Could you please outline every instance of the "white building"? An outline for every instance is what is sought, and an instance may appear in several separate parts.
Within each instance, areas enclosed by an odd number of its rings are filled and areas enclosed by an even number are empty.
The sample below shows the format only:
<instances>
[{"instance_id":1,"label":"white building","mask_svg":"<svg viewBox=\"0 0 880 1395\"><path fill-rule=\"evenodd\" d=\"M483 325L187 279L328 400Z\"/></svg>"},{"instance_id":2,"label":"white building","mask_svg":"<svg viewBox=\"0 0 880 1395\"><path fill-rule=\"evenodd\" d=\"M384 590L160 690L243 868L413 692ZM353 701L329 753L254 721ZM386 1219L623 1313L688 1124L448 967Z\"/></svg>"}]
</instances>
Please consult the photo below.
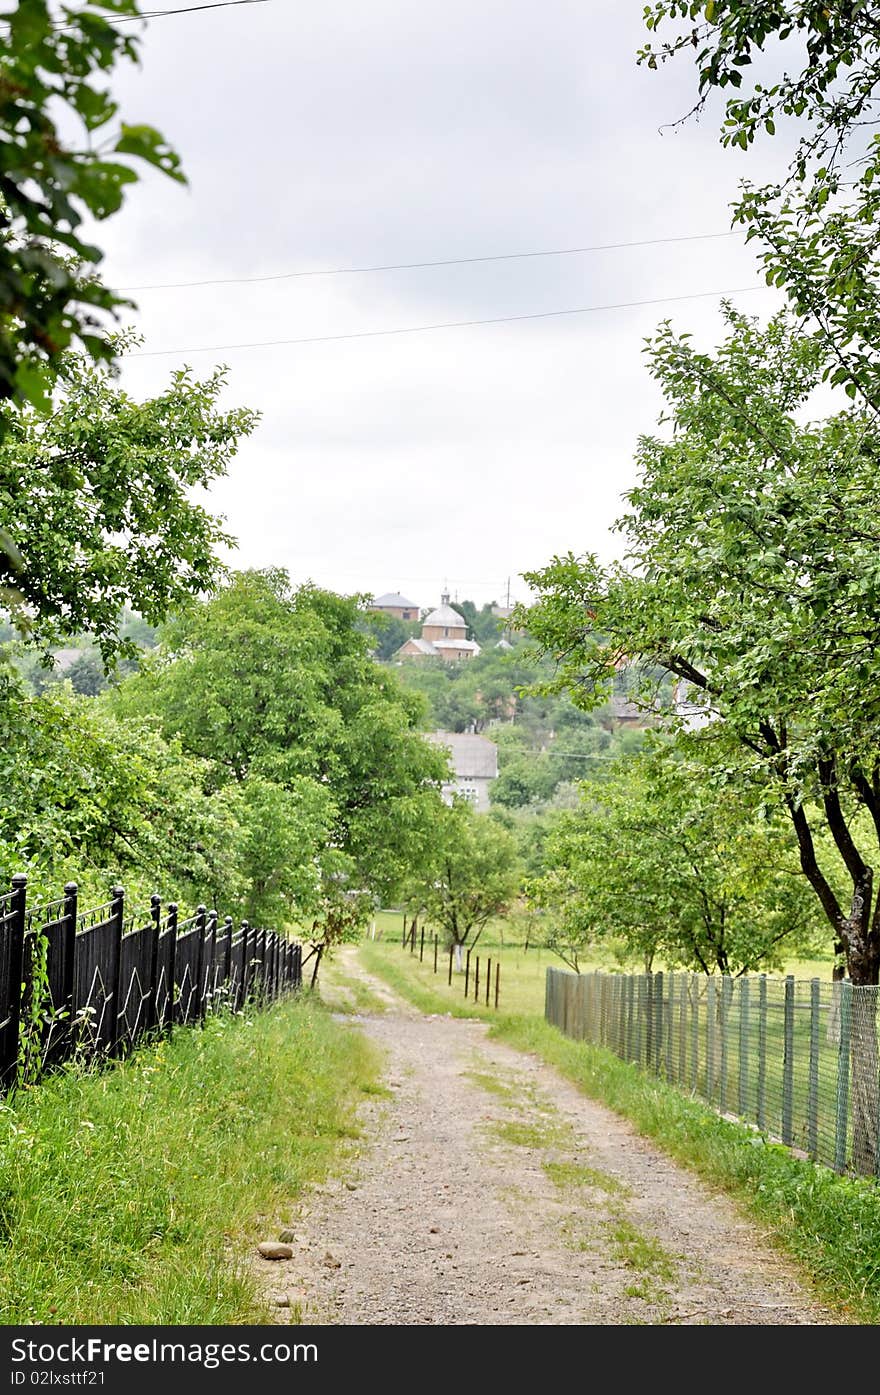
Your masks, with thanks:
<instances>
[{"instance_id":1,"label":"white building","mask_svg":"<svg viewBox=\"0 0 880 1395\"><path fill-rule=\"evenodd\" d=\"M454 778L443 786L442 794L448 804L456 794L469 800L478 812L487 812L490 806L489 792L491 783L498 775L497 748L493 742L478 734L437 731L428 735L428 739L436 745L444 747L450 752Z\"/></svg>"}]
</instances>

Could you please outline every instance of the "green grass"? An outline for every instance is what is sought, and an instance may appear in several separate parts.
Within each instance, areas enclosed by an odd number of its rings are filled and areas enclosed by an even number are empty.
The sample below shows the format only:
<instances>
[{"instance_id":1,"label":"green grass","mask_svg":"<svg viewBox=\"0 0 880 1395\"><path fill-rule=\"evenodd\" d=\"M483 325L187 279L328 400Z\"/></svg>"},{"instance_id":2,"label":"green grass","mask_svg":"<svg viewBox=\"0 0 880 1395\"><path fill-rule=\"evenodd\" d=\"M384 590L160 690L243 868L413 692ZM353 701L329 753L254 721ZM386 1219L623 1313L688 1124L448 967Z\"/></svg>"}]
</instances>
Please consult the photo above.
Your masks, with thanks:
<instances>
[{"instance_id":1,"label":"green grass","mask_svg":"<svg viewBox=\"0 0 880 1395\"><path fill-rule=\"evenodd\" d=\"M621 1060L609 1050L566 1038L537 1014L495 1013L484 1008L449 1006L446 989L435 991L419 978L398 945L396 954L368 954L374 945L361 950L365 963L423 1011L483 1017L490 1023L490 1033L521 1050L539 1055L589 1095L631 1120L642 1134L653 1139L671 1156L735 1199L782 1249L796 1259L823 1299L853 1322L880 1324L880 1188L868 1180L839 1176L831 1170L795 1156L784 1146L763 1141L751 1128L722 1117L702 1102Z\"/></svg>"},{"instance_id":2,"label":"green grass","mask_svg":"<svg viewBox=\"0 0 880 1395\"><path fill-rule=\"evenodd\" d=\"M258 1240L275 1237L307 1183L325 1178L354 1145L354 1100L377 1085L377 1059L365 1039L305 1000L282 1003L252 1016L219 1018L138 1051L128 1061L98 1073L60 1072L0 1107L0 1321L6 1324L232 1324L267 1321L268 1315L247 1259Z\"/></svg>"},{"instance_id":3,"label":"green grass","mask_svg":"<svg viewBox=\"0 0 880 1395\"><path fill-rule=\"evenodd\" d=\"M677 1278L677 1267L675 1259L655 1238L647 1235L623 1216L617 1215L604 1223L612 1258L643 1275L662 1282L671 1282Z\"/></svg>"},{"instance_id":4,"label":"green grass","mask_svg":"<svg viewBox=\"0 0 880 1395\"><path fill-rule=\"evenodd\" d=\"M584 1164L568 1162L545 1161L543 1167L549 1178L563 1191L568 1191L586 1187L602 1191L612 1196L625 1197L631 1194L629 1188L618 1179L608 1173Z\"/></svg>"}]
</instances>

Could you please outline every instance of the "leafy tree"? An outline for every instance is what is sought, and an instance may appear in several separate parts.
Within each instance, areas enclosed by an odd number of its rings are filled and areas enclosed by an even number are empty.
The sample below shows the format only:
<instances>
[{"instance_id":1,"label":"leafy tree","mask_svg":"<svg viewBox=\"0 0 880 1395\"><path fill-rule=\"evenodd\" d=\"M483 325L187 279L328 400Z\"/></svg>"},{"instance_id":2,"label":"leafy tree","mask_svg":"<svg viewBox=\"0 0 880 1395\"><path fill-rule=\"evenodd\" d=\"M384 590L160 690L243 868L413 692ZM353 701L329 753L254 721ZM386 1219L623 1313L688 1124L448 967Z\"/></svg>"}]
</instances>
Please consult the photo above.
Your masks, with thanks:
<instances>
[{"instance_id":1,"label":"leafy tree","mask_svg":"<svg viewBox=\"0 0 880 1395\"><path fill-rule=\"evenodd\" d=\"M209 586L219 573L213 546L225 538L218 521L193 499L193 492L223 474L241 439L255 429L256 415L244 409L220 411L217 404L226 380L221 370L200 382L186 369L175 372L168 388L157 396L138 403L121 390L105 368L71 356L66 362L64 389L50 417L27 406L8 413L6 434L0 441L0 510L7 547L0 551L0 579L19 624L44 646L77 631L90 630L107 663L118 654L137 653L135 643L119 636L124 604L132 604L147 622L155 623Z\"/></svg>"},{"instance_id":2,"label":"leafy tree","mask_svg":"<svg viewBox=\"0 0 880 1395\"><path fill-rule=\"evenodd\" d=\"M205 799L202 765L185 755L177 742L164 742L151 721L118 721L96 704L76 697L67 684L55 686L44 695L28 695L7 673L0 702L0 777L9 795L0 811L0 860L4 884L15 871L28 871L35 893L56 896L60 885L70 878L80 883L84 895L104 900L111 884L122 879L133 900L144 900L157 889L165 898L229 902L240 894L235 861L236 820L228 802Z\"/></svg>"},{"instance_id":3,"label":"leafy tree","mask_svg":"<svg viewBox=\"0 0 880 1395\"><path fill-rule=\"evenodd\" d=\"M374 657L381 661L390 661L407 639L420 633L421 625L417 622L405 622L393 616L377 611L369 611L366 618L367 629L374 635Z\"/></svg>"},{"instance_id":4,"label":"leafy tree","mask_svg":"<svg viewBox=\"0 0 880 1395\"><path fill-rule=\"evenodd\" d=\"M638 57L651 67L685 52L697 66L697 101L690 115L699 114L716 90L726 94L721 136L723 145L746 150L762 136L773 136L786 118L797 121L799 130L784 178L758 188L745 181L734 211L736 220L760 244L768 282L783 288L796 314L815 326L824 375L875 410L880 409L880 264L876 231L880 192L880 137L874 131L880 75L880 21L875 6L863 0L830 5L812 0L709 0L656 0L644 10L648 30L669 35L657 48L647 43ZM768 55L778 55L779 77L763 80ZM749 66L763 57L762 80L747 81Z\"/></svg>"},{"instance_id":5,"label":"leafy tree","mask_svg":"<svg viewBox=\"0 0 880 1395\"><path fill-rule=\"evenodd\" d=\"M476 944L487 922L507 911L519 891L521 875L515 839L510 832L490 816L476 813L468 801L456 799L451 805L443 807L433 826L430 853L422 877L412 879L410 900L421 907L431 922L442 930L449 945L455 948L457 967L461 966L462 946Z\"/></svg>"},{"instance_id":6,"label":"leafy tree","mask_svg":"<svg viewBox=\"0 0 880 1395\"><path fill-rule=\"evenodd\" d=\"M603 694L622 656L661 667L683 684L715 750L719 783L761 781L768 801L781 801L797 837L801 870L815 894L854 984L873 985L880 976L880 902L873 878L880 835L880 730L875 696L880 680L876 639L880 622L876 472L878 441L872 412L854 409L806 426L800 418L822 372L822 350L778 315L765 330L728 309L730 334L713 359L664 328L650 349L650 362L666 396L672 436L644 438L639 444L640 484L628 495L630 510L620 525L626 533L628 562L605 567L594 558L562 558L528 578L540 595L528 618L532 631L559 662L559 685L575 689L581 702ZM871 1165L877 1142L877 1047L875 1026L867 1012L853 1035L854 1150L859 1168Z\"/></svg>"},{"instance_id":7,"label":"leafy tree","mask_svg":"<svg viewBox=\"0 0 880 1395\"><path fill-rule=\"evenodd\" d=\"M286 904L289 915L310 922L317 943L326 947L357 933L378 902L391 899L425 854L440 805L439 787L447 766L445 756L420 736L422 709L418 699L400 689L392 672L372 661L360 602L307 586L292 592L286 573L273 570L237 574L229 585L166 629L163 649L109 698L117 712L133 714L157 712L169 737L178 734L185 750L209 763L212 788L249 787L249 826L254 830L245 860L255 894ZM296 839L286 838L281 824L295 815ZM294 845L299 866L307 870L295 880L289 863Z\"/></svg>"},{"instance_id":8,"label":"leafy tree","mask_svg":"<svg viewBox=\"0 0 880 1395\"><path fill-rule=\"evenodd\" d=\"M577 971L585 954L612 940L621 940L628 957L640 959L648 973L657 956L673 967L729 974L781 966L780 949L804 948L822 919L797 866L797 847L792 830L779 814L771 817L733 785L719 789L707 767L704 750L692 741L684 750L653 742L639 755L618 758L604 778L583 781L579 811L562 815L549 836L545 852L547 871L530 885L531 897L544 909L552 929L546 943Z\"/></svg>"},{"instance_id":9,"label":"leafy tree","mask_svg":"<svg viewBox=\"0 0 880 1395\"><path fill-rule=\"evenodd\" d=\"M120 60L136 61L139 39L129 26L117 27L112 20L139 15L137 0L85 0L77 6L50 6L49 0L19 0L0 22L5 31L0 59L0 125L5 136L0 144L0 397L45 408L55 372L67 350L78 345L93 359L111 362L117 350L107 325L116 309L130 304L104 285L96 272L103 254L82 233L85 219L103 221L121 207L126 191L138 178L133 162L142 161L181 181L180 161L153 127L115 123L119 108L106 87L106 78Z\"/></svg>"},{"instance_id":10,"label":"leafy tree","mask_svg":"<svg viewBox=\"0 0 880 1395\"><path fill-rule=\"evenodd\" d=\"M462 617L469 627L469 637L475 640L481 645L496 644L502 632L503 624L493 613L493 607L497 602L486 603L479 609L470 599L459 602L451 602L452 606Z\"/></svg>"}]
</instances>

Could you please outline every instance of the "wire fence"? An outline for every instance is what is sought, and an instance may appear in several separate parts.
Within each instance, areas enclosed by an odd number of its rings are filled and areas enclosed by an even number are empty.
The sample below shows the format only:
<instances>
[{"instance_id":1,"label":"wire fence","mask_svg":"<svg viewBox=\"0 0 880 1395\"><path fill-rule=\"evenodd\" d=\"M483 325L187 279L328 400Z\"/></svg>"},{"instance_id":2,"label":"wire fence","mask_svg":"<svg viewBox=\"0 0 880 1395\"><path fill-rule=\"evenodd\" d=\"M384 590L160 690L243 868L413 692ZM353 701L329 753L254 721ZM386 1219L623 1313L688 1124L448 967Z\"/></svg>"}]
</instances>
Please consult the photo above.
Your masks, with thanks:
<instances>
[{"instance_id":1,"label":"wire fence","mask_svg":"<svg viewBox=\"0 0 880 1395\"><path fill-rule=\"evenodd\" d=\"M600 1045L704 1099L718 1109L752 1123L765 1134L842 1173L849 1169L861 1175L880 1176L877 1010L879 989L838 981L772 979L765 976L718 977L684 973L633 974L575 973L548 967L544 1016L568 1036Z\"/></svg>"},{"instance_id":2,"label":"wire fence","mask_svg":"<svg viewBox=\"0 0 880 1395\"><path fill-rule=\"evenodd\" d=\"M259 930L200 905L188 918L180 915L179 907L153 896L148 907L128 909L123 888L116 887L109 902L81 912L76 884L68 882L60 899L30 908L27 897L27 877L14 876L11 891L0 896L0 1089L7 1090L66 1060L122 1056L146 1033L170 1033L174 1027L195 1024L222 1005L238 1011L247 1000L271 1001L302 985L302 947L273 931Z\"/></svg>"}]
</instances>

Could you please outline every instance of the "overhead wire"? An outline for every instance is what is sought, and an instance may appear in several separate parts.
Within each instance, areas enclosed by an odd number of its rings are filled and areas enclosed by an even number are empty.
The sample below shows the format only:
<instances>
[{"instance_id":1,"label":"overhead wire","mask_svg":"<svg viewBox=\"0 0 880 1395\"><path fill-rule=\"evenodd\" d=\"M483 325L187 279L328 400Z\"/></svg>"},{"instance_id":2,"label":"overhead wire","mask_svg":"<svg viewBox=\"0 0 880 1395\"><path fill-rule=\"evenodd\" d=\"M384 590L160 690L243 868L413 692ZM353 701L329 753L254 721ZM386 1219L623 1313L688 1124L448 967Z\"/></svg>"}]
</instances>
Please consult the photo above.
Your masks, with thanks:
<instances>
[{"instance_id":1,"label":"overhead wire","mask_svg":"<svg viewBox=\"0 0 880 1395\"><path fill-rule=\"evenodd\" d=\"M566 317L701 299L776 289L765 284L721 290L717 290L556 310L405 327L283 339L183 347L155 350L137 350L128 354L127 358L168 356L248 350L262 348L283 347L428 333L428 332Z\"/></svg>"},{"instance_id":2,"label":"overhead wire","mask_svg":"<svg viewBox=\"0 0 880 1395\"><path fill-rule=\"evenodd\" d=\"M227 285L265 283L293 279L381 273L400 270L423 269L496 262L577 255L597 252L726 238L738 235L734 229L723 232L689 235L678 235L633 241L591 245L567 248L453 258L390 264L379 264L364 266L311 269L263 275L217 278L200 280L119 286L119 290L130 293Z\"/></svg>"}]
</instances>

